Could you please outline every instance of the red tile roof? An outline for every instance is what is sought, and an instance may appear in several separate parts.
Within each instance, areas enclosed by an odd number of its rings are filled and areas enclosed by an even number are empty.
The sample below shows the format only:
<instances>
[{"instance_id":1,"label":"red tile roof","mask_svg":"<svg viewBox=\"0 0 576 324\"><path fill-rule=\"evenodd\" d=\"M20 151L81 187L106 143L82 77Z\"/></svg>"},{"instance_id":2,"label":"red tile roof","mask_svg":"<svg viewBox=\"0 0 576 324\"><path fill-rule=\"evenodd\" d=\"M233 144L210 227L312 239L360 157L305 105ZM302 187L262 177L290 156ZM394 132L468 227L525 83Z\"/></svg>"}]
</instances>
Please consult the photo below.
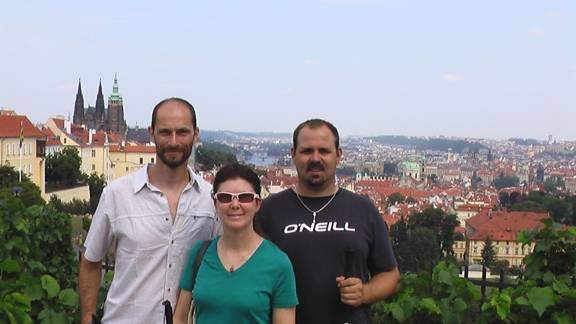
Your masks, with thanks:
<instances>
[{"instance_id":1,"label":"red tile roof","mask_svg":"<svg viewBox=\"0 0 576 324\"><path fill-rule=\"evenodd\" d=\"M61 130L65 131L65 123L64 119L52 118L56 126Z\"/></svg>"},{"instance_id":2,"label":"red tile roof","mask_svg":"<svg viewBox=\"0 0 576 324\"><path fill-rule=\"evenodd\" d=\"M488 237L495 241L516 241L518 233L525 230L538 229L544 226L541 220L551 217L547 213L527 212L521 212L515 211L511 212L501 211L496 212L492 211L486 211L470 218L466 220L467 234L469 239L474 240L484 240Z\"/></svg>"},{"instance_id":3,"label":"red tile roof","mask_svg":"<svg viewBox=\"0 0 576 324\"><path fill-rule=\"evenodd\" d=\"M355 183L355 186L369 187L378 188L385 188L393 186L391 181L379 180L370 180L366 179L368 180L360 180Z\"/></svg>"},{"instance_id":4,"label":"red tile roof","mask_svg":"<svg viewBox=\"0 0 576 324\"><path fill-rule=\"evenodd\" d=\"M19 138L20 134L20 126L22 121L23 131L24 137L29 138L31 137L36 138L44 138L46 137L39 129L34 126L26 116L16 115L0 115L0 138Z\"/></svg>"},{"instance_id":5,"label":"red tile roof","mask_svg":"<svg viewBox=\"0 0 576 324\"><path fill-rule=\"evenodd\" d=\"M56 146L61 145L61 143L52 131L47 127L43 127L41 130L41 131L47 138L46 146Z\"/></svg>"}]
</instances>

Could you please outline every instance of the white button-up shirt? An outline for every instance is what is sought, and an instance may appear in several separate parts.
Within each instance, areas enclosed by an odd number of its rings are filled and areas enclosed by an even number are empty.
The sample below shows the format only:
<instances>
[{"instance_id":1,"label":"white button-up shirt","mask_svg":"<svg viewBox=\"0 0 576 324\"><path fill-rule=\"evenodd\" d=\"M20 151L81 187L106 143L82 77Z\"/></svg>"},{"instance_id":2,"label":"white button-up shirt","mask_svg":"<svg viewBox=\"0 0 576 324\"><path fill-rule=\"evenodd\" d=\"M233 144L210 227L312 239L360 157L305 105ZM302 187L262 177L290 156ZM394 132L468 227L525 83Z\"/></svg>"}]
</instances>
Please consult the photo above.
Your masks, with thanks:
<instances>
[{"instance_id":1,"label":"white button-up shirt","mask_svg":"<svg viewBox=\"0 0 576 324\"><path fill-rule=\"evenodd\" d=\"M101 261L105 256L112 241L116 239L114 278L109 289L105 305L103 323L164 323L164 310L163 301L168 300L175 306L180 278L191 247L198 240L212 239L220 230L220 225L217 220L211 195L211 185L189 169L191 181L185 187L178 202L177 214L173 221L170 213L167 199L161 191L150 183L146 166L140 170L112 182L104 189L85 242L85 259L94 262Z\"/></svg>"}]
</instances>

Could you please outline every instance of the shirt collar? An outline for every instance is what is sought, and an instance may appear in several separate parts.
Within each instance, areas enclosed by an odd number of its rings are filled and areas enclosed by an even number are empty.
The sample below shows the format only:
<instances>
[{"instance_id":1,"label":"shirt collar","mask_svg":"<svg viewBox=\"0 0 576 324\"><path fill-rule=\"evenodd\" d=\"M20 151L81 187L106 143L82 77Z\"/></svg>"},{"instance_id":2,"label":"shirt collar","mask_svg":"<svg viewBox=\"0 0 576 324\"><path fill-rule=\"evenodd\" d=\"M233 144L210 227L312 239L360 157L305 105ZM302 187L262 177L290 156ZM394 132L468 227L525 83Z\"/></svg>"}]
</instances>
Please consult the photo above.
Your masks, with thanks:
<instances>
[{"instance_id":1,"label":"shirt collar","mask_svg":"<svg viewBox=\"0 0 576 324\"><path fill-rule=\"evenodd\" d=\"M153 164L147 164L141 168L137 171L136 171L133 183L134 184L133 189L135 194L136 193L141 190L144 186L148 186L151 190L157 188L151 184L149 179L148 170ZM187 165L188 172L190 177L190 181L187 185L185 189L190 186L194 188L199 191L200 190L199 183L201 177L193 171L193 169L189 166L191 165Z\"/></svg>"}]
</instances>

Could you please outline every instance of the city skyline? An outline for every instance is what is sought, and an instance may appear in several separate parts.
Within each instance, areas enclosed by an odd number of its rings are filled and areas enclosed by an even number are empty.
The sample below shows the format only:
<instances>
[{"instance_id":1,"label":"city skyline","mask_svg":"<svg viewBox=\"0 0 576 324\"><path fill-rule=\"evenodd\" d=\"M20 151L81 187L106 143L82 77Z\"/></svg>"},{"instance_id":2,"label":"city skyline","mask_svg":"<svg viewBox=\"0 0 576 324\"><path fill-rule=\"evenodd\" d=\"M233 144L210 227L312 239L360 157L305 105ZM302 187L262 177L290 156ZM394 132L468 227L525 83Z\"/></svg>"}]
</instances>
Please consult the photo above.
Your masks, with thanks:
<instances>
[{"instance_id":1,"label":"city skyline","mask_svg":"<svg viewBox=\"0 0 576 324\"><path fill-rule=\"evenodd\" d=\"M78 3L70 1L3 4L4 17L0 22L0 38L5 44L0 55L0 106L28 116L34 123L43 123L53 115L72 116L78 80L82 81L85 105L95 106L98 83L101 79L104 96L110 95L115 72L124 101L125 118L129 126L148 127L152 107L164 97L181 96L197 107L199 128L209 130L227 130L241 132L291 132L298 122L317 116L332 121L344 136L406 135L504 139L514 137L547 140L550 134L560 140L575 140L576 89L576 5L569 1L486 1L476 5L449 1L429 3L410 3L388 0L320 0L276 3L262 1L203 3L170 2L160 7L147 2L132 4L106 1L93 4Z\"/></svg>"}]
</instances>

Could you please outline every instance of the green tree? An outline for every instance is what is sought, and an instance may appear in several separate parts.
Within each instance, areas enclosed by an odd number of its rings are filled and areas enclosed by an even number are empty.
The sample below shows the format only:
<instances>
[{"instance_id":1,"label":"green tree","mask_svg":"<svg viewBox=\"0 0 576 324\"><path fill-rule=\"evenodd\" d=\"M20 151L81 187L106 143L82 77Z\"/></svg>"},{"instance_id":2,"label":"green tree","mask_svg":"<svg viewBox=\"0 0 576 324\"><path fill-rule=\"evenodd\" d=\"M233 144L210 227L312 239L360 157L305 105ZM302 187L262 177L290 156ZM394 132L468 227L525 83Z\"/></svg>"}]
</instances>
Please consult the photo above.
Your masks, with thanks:
<instances>
[{"instance_id":1,"label":"green tree","mask_svg":"<svg viewBox=\"0 0 576 324\"><path fill-rule=\"evenodd\" d=\"M513 205L521 201L522 200L522 196L520 192L516 191L514 191L510 193L510 204Z\"/></svg>"},{"instance_id":2,"label":"green tree","mask_svg":"<svg viewBox=\"0 0 576 324\"><path fill-rule=\"evenodd\" d=\"M0 323L77 323L79 318L78 297L76 292L78 263L71 241L71 227L69 215L58 212L50 205L25 207L22 202L14 197L9 196L0 198L0 237L3 243L0 248Z\"/></svg>"},{"instance_id":3,"label":"green tree","mask_svg":"<svg viewBox=\"0 0 576 324\"><path fill-rule=\"evenodd\" d=\"M23 202L25 206L30 206L38 204L43 204L45 203L41 195L40 188L35 184L24 174L22 174L22 180L20 183L18 172L11 166L0 166L0 199L12 196L16 196Z\"/></svg>"},{"instance_id":4,"label":"green tree","mask_svg":"<svg viewBox=\"0 0 576 324\"><path fill-rule=\"evenodd\" d=\"M515 187L518 186L519 182L519 178L515 176L505 176L502 172L499 177L493 180L492 184L495 188L499 190L503 188L511 187Z\"/></svg>"},{"instance_id":5,"label":"green tree","mask_svg":"<svg viewBox=\"0 0 576 324\"><path fill-rule=\"evenodd\" d=\"M494 249L494 245L492 240L489 236L484 241L484 246L482 250L481 257L482 255L482 264L487 267L491 267L494 263L495 261L496 253Z\"/></svg>"},{"instance_id":6,"label":"green tree","mask_svg":"<svg viewBox=\"0 0 576 324\"><path fill-rule=\"evenodd\" d=\"M77 184L82 178L82 174L80 168L82 162L77 149L72 146L66 146L59 152L53 154L49 154L46 159L46 182L55 185L61 185L72 186Z\"/></svg>"},{"instance_id":7,"label":"green tree","mask_svg":"<svg viewBox=\"0 0 576 324\"><path fill-rule=\"evenodd\" d=\"M49 204L53 206L56 210L61 212L73 215L84 215L91 214L90 203L84 200L76 199L78 198L73 198L72 201L63 203L56 195L52 195L50 198Z\"/></svg>"},{"instance_id":8,"label":"green tree","mask_svg":"<svg viewBox=\"0 0 576 324\"><path fill-rule=\"evenodd\" d=\"M501 208L506 208L510 206L510 196L508 192L504 191L503 191L499 193L499 200Z\"/></svg>"},{"instance_id":9,"label":"green tree","mask_svg":"<svg viewBox=\"0 0 576 324\"><path fill-rule=\"evenodd\" d=\"M561 191L565 189L565 182L563 178L554 176L555 177L550 177L545 180L543 184L544 188L546 192L555 193Z\"/></svg>"},{"instance_id":10,"label":"green tree","mask_svg":"<svg viewBox=\"0 0 576 324\"><path fill-rule=\"evenodd\" d=\"M453 246L458 233L455 233L455 228L461 224L455 214L444 214L441 222L440 229L440 246L441 250L444 255L449 256L454 255Z\"/></svg>"},{"instance_id":11,"label":"green tree","mask_svg":"<svg viewBox=\"0 0 576 324\"><path fill-rule=\"evenodd\" d=\"M387 198L387 201L389 206L395 205L397 203L403 203L405 200L405 198L401 193L397 192L393 192L395 193L391 193Z\"/></svg>"},{"instance_id":12,"label":"green tree","mask_svg":"<svg viewBox=\"0 0 576 324\"><path fill-rule=\"evenodd\" d=\"M401 271L416 272L425 269L429 269L444 256L449 256L453 254L453 245L455 236L454 229L459 224L456 215L447 215L441 209L427 208L422 212L412 214L407 222L402 219L391 227L390 234L394 249Z\"/></svg>"},{"instance_id":13,"label":"green tree","mask_svg":"<svg viewBox=\"0 0 576 324\"><path fill-rule=\"evenodd\" d=\"M106 185L106 181L103 174L98 175L94 172L87 177L87 181L89 186L90 196L90 213L93 214L97 207L103 190Z\"/></svg>"},{"instance_id":14,"label":"green tree","mask_svg":"<svg viewBox=\"0 0 576 324\"><path fill-rule=\"evenodd\" d=\"M232 153L228 153L222 150L218 149L212 149L208 147L200 146L198 148L196 158L199 165L200 170L211 170L227 164L229 164L237 162L236 156Z\"/></svg>"}]
</instances>

